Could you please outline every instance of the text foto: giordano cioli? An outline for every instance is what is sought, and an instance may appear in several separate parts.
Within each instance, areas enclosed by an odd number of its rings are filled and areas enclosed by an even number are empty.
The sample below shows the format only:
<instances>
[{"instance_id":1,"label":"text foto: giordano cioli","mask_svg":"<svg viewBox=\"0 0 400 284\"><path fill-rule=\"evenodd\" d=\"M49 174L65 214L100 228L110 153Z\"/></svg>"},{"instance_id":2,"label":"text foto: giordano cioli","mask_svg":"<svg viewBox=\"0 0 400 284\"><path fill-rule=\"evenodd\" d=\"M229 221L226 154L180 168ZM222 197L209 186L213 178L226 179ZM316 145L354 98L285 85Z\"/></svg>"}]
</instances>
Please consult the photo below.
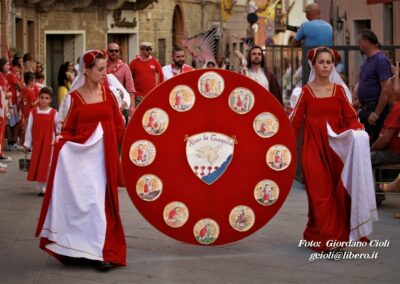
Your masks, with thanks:
<instances>
[{"instance_id":1,"label":"text foto: giordano cioli","mask_svg":"<svg viewBox=\"0 0 400 284\"><path fill-rule=\"evenodd\" d=\"M370 240L369 242L357 241L343 241L329 240L325 242L325 246L329 248L346 247L389 247L391 241L387 240ZM300 240L298 246L298 247L317 248L323 246L323 242L314 241Z\"/></svg>"}]
</instances>

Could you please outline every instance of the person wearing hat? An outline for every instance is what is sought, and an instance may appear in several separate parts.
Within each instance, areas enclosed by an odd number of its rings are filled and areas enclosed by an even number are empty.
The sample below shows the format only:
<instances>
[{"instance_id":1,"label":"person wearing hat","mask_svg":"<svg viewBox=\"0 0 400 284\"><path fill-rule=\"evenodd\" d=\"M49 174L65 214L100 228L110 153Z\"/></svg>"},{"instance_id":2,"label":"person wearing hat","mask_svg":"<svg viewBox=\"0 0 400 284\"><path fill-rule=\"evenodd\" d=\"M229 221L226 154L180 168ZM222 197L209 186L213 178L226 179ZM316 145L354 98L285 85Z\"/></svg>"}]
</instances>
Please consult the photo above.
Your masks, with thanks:
<instances>
[{"instance_id":1,"label":"person wearing hat","mask_svg":"<svg viewBox=\"0 0 400 284\"><path fill-rule=\"evenodd\" d=\"M152 46L151 42L141 42L139 46L140 48L140 54L136 56L136 58L131 61L129 65L133 77L134 83L136 89L135 100L136 106L140 103L149 91L159 84L163 82L163 75L161 66L157 59L151 56Z\"/></svg>"}]
</instances>

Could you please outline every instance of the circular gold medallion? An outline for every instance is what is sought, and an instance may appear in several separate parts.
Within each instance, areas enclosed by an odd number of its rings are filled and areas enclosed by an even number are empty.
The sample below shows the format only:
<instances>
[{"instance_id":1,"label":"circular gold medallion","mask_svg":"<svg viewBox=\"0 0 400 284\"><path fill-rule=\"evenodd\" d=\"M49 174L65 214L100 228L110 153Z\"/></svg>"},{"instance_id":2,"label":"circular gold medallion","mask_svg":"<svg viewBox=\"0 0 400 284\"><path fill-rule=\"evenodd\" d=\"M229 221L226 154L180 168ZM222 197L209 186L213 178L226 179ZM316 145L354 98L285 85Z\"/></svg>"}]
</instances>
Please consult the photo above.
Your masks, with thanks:
<instances>
[{"instance_id":1,"label":"circular gold medallion","mask_svg":"<svg viewBox=\"0 0 400 284\"><path fill-rule=\"evenodd\" d=\"M150 141L144 140L138 140L131 145L129 153L129 157L132 162L133 163L137 166L144 167L149 165L154 161L156 154L156 149L154 145Z\"/></svg>"},{"instance_id":2,"label":"circular gold medallion","mask_svg":"<svg viewBox=\"0 0 400 284\"><path fill-rule=\"evenodd\" d=\"M136 190L137 194L142 200L147 201L153 201L157 199L161 194L163 185L161 180L156 176L151 174L147 174L140 177L136 184Z\"/></svg>"},{"instance_id":3,"label":"circular gold medallion","mask_svg":"<svg viewBox=\"0 0 400 284\"><path fill-rule=\"evenodd\" d=\"M255 215L253 211L250 207L242 205L241 205L234 207L231 211L229 215L229 222L232 227L233 228L238 231L243 232L248 230L254 225L255 219Z\"/></svg>"},{"instance_id":4,"label":"circular gold medallion","mask_svg":"<svg viewBox=\"0 0 400 284\"><path fill-rule=\"evenodd\" d=\"M187 221L189 217L189 212L187 207L184 203L176 201L175 201L168 204L164 207L163 216L165 223L169 226L173 228L179 228L183 226Z\"/></svg>"},{"instance_id":5,"label":"circular gold medallion","mask_svg":"<svg viewBox=\"0 0 400 284\"><path fill-rule=\"evenodd\" d=\"M218 225L217 222L212 219L208 218L206 218L198 221L195 225L193 231L196 240L200 243L206 245L212 244L218 238L220 230Z\"/></svg>"}]
</instances>

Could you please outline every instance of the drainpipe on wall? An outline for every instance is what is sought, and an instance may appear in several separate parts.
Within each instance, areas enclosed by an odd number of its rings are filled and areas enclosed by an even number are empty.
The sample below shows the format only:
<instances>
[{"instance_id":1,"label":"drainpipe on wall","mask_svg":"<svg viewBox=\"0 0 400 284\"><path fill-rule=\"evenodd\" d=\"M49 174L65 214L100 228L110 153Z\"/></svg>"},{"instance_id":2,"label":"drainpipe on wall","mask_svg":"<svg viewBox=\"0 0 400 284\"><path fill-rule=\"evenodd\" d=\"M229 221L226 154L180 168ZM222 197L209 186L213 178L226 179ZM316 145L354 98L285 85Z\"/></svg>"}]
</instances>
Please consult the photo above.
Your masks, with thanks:
<instances>
[{"instance_id":1,"label":"drainpipe on wall","mask_svg":"<svg viewBox=\"0 0 400 284\"><path fill-rule=\"evenodd\" d=\"M203 32L205 30L204 21L204 17L205 5L205 1L207 0L200 0L201 8L202 12L201 10L201 28Z\"/></svg>"}]
</instances>

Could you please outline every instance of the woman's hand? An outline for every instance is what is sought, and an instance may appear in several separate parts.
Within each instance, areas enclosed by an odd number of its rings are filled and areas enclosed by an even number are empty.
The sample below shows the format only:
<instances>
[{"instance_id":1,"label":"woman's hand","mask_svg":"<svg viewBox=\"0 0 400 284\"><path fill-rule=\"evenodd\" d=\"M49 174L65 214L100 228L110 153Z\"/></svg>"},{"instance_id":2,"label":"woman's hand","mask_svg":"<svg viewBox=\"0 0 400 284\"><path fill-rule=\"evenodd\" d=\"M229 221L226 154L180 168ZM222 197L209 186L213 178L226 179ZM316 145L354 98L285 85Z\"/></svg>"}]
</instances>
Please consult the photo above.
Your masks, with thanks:
<instances>
[{"instance_id":1,"label":"woman's hand","mask_svg":"<svg viewBox=\"0 0 400 284\"><path fill-rule=\"evenodd\" d=\"M55 143L57 143L64 138L62 137L64 136L59 135L58 134L55 138Z\"/></svg>"},{"instance_id":2,"label":"woman's hand","mask_svg":"<svg viewBox=\"0 0 400 284\"><path fill-rule=\"evenodd\" d=\"M368 117L368 123L371 125L375 125L376 121L380 118L379 117L375 112L371 112L369 116Z\"/></svg>"},{"instance_id":3,"label":"woman's hand","mask_svg":"<svg viewBox=\"0 0 400 284\"><path fill-rule=\"evenodd\" d=\"M392 68L392 72L395 77L399 77L400 68L399 65L399 60L398 62L397 60L396 65L393 66L392 64L391 70Z\"/></svg>"}]
</instances>

